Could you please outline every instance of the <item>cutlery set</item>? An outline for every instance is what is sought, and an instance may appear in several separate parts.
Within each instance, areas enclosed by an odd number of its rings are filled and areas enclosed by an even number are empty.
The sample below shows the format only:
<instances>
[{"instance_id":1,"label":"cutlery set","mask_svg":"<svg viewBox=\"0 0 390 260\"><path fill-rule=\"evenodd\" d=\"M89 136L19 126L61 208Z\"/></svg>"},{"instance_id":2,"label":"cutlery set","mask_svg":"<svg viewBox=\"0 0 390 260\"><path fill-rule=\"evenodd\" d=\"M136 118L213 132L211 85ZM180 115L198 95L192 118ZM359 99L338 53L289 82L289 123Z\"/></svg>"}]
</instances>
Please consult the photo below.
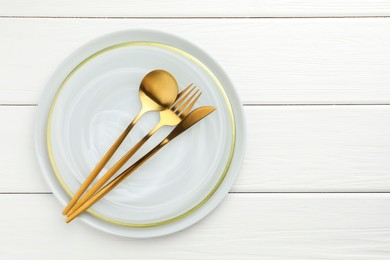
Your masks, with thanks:
<instances>
[{"instance_id":1,"label":"cutlery set","mask_svg":"<svg viewBox=\"0 0 390 260\"><path fill-rule=\"evenodd\" d=\"M162 70L154 70L146 75L141 82L139 92L139 96L142 106L140 112L126 128L93 169L65 208L62 213L67 216L66 222L70 222L102 198L167 144L195 124L214 111L215 107L205 106L191 110L202 94L192 83L178 94L178 85L174 77L166 71ZM118 161L89 189L88 189L125 139L134 126L146 112L159 112L160 120L152 130L146 135L135 145ZM174 126L174 128L167 137L132 165L113 179L114 176L125 163L147 142L149 138L163 126Z\"/></svg>"}]
</instances>

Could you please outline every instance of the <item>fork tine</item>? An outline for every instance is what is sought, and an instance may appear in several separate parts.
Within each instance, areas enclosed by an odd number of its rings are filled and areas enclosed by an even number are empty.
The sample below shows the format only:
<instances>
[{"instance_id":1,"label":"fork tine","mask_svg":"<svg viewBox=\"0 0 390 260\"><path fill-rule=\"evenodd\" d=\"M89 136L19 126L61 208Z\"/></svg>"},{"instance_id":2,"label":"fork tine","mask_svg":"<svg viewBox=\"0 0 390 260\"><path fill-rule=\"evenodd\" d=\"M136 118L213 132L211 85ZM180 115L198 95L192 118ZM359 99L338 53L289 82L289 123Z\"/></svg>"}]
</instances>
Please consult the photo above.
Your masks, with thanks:
<instances>
[{"instance_id":1,"label":"fork tine","mask_svg":"<svg viewBox=\"0 0 390 260\"><path fill-rule=\"evenodd\" d=\"M185 89L187 93L185 93L185 95L179 99L176 99L177 102L171 107L171 110L174 111L180 106L181 106L181 105L187 98L196 87L194 85L193 87L188 90L190 91L187 91L187 88Z\"/></svg>"},{"instance_id":2,"label":"fork tine","mask_svg":"<svg viewBox=\"0 0 390 260\"><path fill-rule=\"evenodd\" d=\"M200 90L196 90L190 97L186 99L186 101L174 112L178 115L180 115L182 112L188 105L191 101L197 94L199 91Z\"/></svg>"},{"instance_id":3,"label":"fork tine","mask_svg":"<svg viewBox=\"0 0 390 260\"><path fill-rule=\"evenodd\" d=\"M191 110L199 98L202 94L202 92L200 92L192 101L181 114L182 117L186 117L187 115ZM198 91L194 94L195 95Z\"/></svg>"},{"instance_id":4,"label":"fork tine","mask_svg":"<svg viewBox=\"0 0 390 260\"><path fill-rule=\"evenodd\" d=\"M193 84L192 82L190 85L189 85L178 94L176 98L175 102L179 100L180 99L182 95L184 95Z\"/></svg>"}]
</instances>

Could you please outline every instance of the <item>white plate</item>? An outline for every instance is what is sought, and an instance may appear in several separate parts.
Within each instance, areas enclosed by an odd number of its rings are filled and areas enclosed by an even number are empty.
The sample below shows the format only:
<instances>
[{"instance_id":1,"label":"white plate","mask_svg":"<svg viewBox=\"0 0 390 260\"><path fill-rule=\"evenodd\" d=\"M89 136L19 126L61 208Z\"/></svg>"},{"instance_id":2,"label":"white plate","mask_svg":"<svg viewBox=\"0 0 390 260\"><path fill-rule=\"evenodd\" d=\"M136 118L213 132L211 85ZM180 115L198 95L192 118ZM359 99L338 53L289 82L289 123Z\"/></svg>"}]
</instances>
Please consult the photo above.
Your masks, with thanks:
<instances>
[{"instance_id":1,"label":"white plate","mask_svg":"<svg viewBox=\"0 0 390 260\"><path fill-rule=\"evenodd\" d=\"M244 145L244 121L240 103L234 88L224 72L207 54L191 44L177 37L159 32L139 30L118 32L97 39L85 45L75 52L61 65L50 79L39 104L35 135L36 148L40 165L46 179L58 199L64 206L95 165L117 137L140 110L138 94L139 83L150 70L161 69L169 71L178 81L180 90L192 82L204 93L195 106L213 105L217 110L164 148L115 189L97 203L86 213L78 218L101 230L118 235L132 237L148 237L159 236L175 232L194 224L214 209L229 191L238 172L243 157ZM110 162L104 168L103 173L158 122L158 112L145 115L132 131ZM124 169L162 140L172 128L166 127L161 130L125 165Z\"/></svg>"}]
</instances>

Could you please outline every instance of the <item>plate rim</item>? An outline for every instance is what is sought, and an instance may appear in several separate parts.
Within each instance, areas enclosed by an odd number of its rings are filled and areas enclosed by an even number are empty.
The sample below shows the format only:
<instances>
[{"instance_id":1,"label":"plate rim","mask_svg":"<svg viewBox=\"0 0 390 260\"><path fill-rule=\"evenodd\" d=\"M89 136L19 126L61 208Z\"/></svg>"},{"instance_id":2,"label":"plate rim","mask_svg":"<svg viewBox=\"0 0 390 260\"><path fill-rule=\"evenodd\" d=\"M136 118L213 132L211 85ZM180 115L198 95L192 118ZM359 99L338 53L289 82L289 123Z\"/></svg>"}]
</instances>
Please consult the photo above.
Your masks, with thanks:
<instances>
[{"instance_id":1,"label":"plate rim","mask_svg":"<svg viewBox=\"0 0 390 260\"><path fill-rule=\"evenodd\" d=\"M82 221L99 229L114 234L135 237L149 237L169 234L189 226L195 223L204 217L209 213L221 202L228 192L238 174L245 150L245 121L240 100L229 78L220 66L206 53L191 43L176 36L159 31L137 29L139 30L124 30L107 34L88 42L80 47L69 56L58 66L56 71L52 75L47 84L39 101L35 131L35 144L39 163L46 181L52 189L54 194L64 206L67 202L68 195L64 198L63 194L65 191L54 173L57 183L49 176L53 174L54 169L47 171L42 153L41 140L39 132L42 128L42 119L48 126L49 120L50 112L55 103L55 99L64 81L78 65L104 48L100 48L96 51L92 51L101 45L108 49L111 46L104 42L116 41L117 43L112 45L119 45L128 42L148 42L152 41L178 49L200 61L211 73L216 79L224 91L232 111L233 126L235 126L236 135L233 134L232 155L230 161L225 165L227 166L226 173L222 173L222 183L217 184L214 192L210 192L211 196L204 204L199 203L200 207L195 206L196 210L190 214L193 208L183 214L182 218L174 222L163 225L165 226L176 227L177 230L160 228L156 228L157 226L146 227L146 229L156 229L155 232L145 232L149 235L142 235L138 232L115 232L114 229L102 228L101 221L108 223L104 220L96 221L96 216L84 214L79 217ZM187 219L194 215L199 215L199 208L205 208L209 203L207 213L197 217L191 217L196 221L191 221L184 226L177 222L188 222L183 220ZM122 227L128 230L130 229L145 230L145 228L122 226ZM200 54L200 56L180 47L183 46ZM218 203L211 203L215 198L218 197ZM231 169L232 165L237 163L236 169ZM53 84L52 81L60 81L60 84ZM228 84L219 83L223 80ZM66 76L61 78L66 70ZM46 140L45 148L49 145ZM119 223L114 224L107 222L111 225L118 225ZM76 62L76 67L71 64ZM220 74L222 78L215 75ZM230 176L230 181L226 180ZM210 59L205 62L204 59ZM51 165L49 157L49 164Z\"/></svg>"},{"instance_id":2,"label":"plate rim","mask_svg":"<svg viewBox=\"0 0 390 260\"><path fill-rule=\"evenodd\" d=\"M208 67L195 57L188 53L169 45L155 42L144 42L134 41L132 42L126 42L110 46L95 53L85 59L71 71L59 86L51 105L48 118L46 135L49 158L54 172L60 184L70 198L74 195L70 190L69 186L65 182L57 165L53 150L53 141L51 137L51 125L58 98L59 98L69 79L80 69L94 59L113 50L116 50L123 47L135 47L139 46L146 47L156 47L174 52L188 59L189 59L206 72L213 80L219 89L224 99L228 106L228 110L230 122L232 129L232 133L230 138L232 141L229 152L227 161L221 173L217 182L207 194L203 197L199 203L182 213L170 218L159 221L148 223L130 223L110 218L91 209L86 211L94 216L110 223L133 228L146 228L168 224L179 220L195 212L199 208L203 206L213 195L219 187L225 178L230 167L231 162L234 155L236 139L235 132L236 127L232 107L228 95L227 95L223 86Z\"/></svg>"}]
</instances>

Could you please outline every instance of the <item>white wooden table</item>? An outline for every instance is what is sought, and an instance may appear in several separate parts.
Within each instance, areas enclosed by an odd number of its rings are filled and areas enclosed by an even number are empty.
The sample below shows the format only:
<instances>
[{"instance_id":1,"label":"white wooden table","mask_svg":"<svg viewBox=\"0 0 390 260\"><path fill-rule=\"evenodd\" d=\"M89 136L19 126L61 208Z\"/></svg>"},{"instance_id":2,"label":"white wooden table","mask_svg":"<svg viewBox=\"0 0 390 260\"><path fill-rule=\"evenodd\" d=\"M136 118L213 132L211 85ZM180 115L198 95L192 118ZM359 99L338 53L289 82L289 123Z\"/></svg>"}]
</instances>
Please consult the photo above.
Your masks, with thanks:
<instances>
[{"instance_id":1,"label":"white wooden table","mask_svg":"<svg viewBox=\"0 0 390 260\"><path fill-rule=\"evenodd\" d=\"M390 259L390 2L385 0L243 0L237 1L215 0L118 1L106 0L34 0L0 0L0 209L0 259L256 259L289 260L322 259L363 260L372 259ZM44 181L35 159L33 140L33 124L38 98L51 73L69 54L85 42L109 32L133 28L152 28L176 34L197 44L217 59L230 75L241 95L247 116L248 134L247 156L238 180L222 205L203 221L184 231L163 238L139 240L116 237L95 230L78 221L66 225L60 213L62 208Z\"/></svg>"}]
</instances>

